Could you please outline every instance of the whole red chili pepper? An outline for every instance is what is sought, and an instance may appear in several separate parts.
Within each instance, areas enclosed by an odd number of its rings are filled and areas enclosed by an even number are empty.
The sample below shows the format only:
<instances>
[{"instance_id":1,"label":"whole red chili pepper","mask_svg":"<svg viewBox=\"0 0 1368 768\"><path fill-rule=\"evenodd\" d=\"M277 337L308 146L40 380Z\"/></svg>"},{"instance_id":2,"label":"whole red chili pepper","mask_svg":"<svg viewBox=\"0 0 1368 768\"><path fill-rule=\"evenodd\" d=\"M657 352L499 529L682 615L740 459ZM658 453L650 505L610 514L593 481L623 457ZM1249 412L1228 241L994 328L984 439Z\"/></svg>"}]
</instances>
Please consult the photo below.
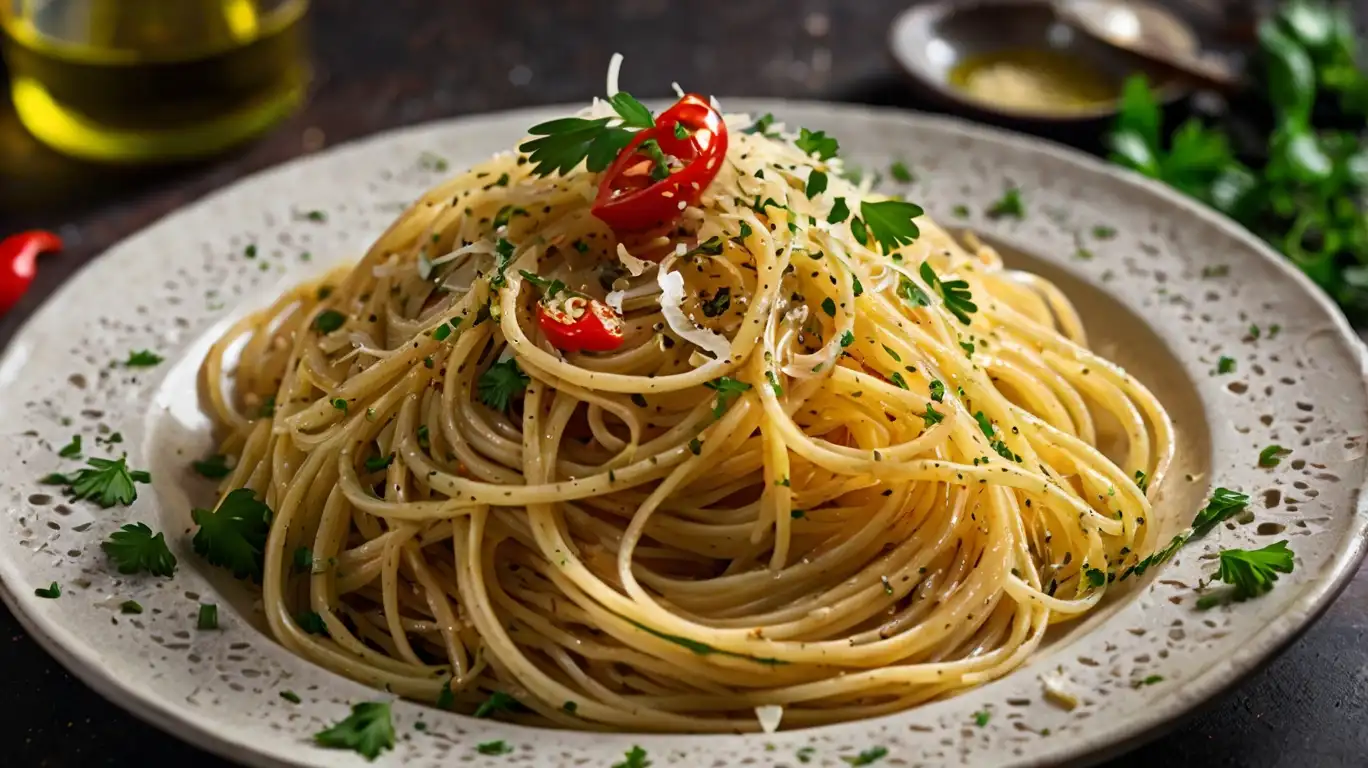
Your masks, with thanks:
<instances>
[{"instance_id":1,"label":"whole red chili pepper","mask_svg":"<svg viewBox=\"0 0 1368 768\"><path fill-rule=\"evenodd\" d=\"M35 260L40 253L58 251L62 248L62 241L56 234L40 230L33 230L11 236L0 242L0 313L8 312L22 297L33 280L36 273Z\"/></svg>"}]
</instances>

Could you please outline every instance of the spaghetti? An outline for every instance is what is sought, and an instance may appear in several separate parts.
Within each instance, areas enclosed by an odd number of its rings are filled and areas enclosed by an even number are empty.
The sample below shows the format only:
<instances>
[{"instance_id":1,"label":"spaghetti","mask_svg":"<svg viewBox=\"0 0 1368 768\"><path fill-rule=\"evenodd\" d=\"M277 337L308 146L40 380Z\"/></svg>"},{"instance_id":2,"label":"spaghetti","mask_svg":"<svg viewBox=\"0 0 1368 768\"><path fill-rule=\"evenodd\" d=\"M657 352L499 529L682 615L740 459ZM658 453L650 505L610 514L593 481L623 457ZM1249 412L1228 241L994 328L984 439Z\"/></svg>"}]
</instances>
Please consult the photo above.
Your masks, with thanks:
<instances>
[{"instance_id":1,"label":"spaghetti","mask_svg":"<svg viewBox=\"0 0 1368 768\"><path fill-rule=\"evenodd\" d=\"M725 138L714 175L667 225L639 233L610 229L595 212L652 182L618 185L602 158L550 173L526 153L499 156L428 191L379 238L358 265L295 288L270 307L241 319L216 343L201 372L211 411L237 464L223 490L247 489L272 510L263 556L263 604L272 634L292 652L364 683L459 710L563 727L665 731L741 731L822 724L894 712L1004 675L1027 659L1052 623L1076 618L1102 600L1111 573L1153 547L1149 500L1173 455L1173 430L1161 404L1130 375L1088 351L1081 323L1064 296L1042 278L1006 269L991 248L957 241L925 217L889 222L880 198L844 179L824 136L735 116L712 128ZM616 158L667 177L708 155L656 157L645 127ZM632 125L617 96L580 119L612 132ZM583 352L555 329L597 314L607 319ZM702 129L678 120L671 129L682 138Z\"/></svg>"}]
</instances>

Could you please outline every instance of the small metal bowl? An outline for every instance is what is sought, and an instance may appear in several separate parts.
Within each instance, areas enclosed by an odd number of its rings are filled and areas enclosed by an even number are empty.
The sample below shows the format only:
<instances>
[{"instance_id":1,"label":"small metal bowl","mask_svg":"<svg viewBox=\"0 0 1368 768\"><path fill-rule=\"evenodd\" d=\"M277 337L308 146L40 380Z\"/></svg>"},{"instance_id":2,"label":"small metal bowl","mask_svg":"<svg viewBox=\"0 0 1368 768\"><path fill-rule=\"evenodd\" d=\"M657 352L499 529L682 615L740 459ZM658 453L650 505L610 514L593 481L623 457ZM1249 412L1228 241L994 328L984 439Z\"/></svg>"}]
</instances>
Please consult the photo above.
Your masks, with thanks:
<instances>
[{"instance_id":1,"label":"small metal bowl","mask_svg":"<svg viewBox=\"0 0 1368 768\"><path fill-rule=\"evenodd\" d=\"M972 57L1012 50L1044 50L1062 54L1093 67L1108 81L1114 83L1118 96L1125 78L1136 71L1147 74L1162 104L1187 96L1191 89L1137 55L1109 45L1060 20L1049 3L1041 0L943 0L917 5L902 13L893 23L890 33L890 46L894 59L927 94L960 111L985 119L1005 119L1023 124L1054 125L1091 123L1114 117L1118 107L1116 100L1066 109L1045 105L1035 108L990 103L957 89L949 80L956 65ZM1165 45L1182 54L1198 50L1197 38L1187 26L1178 24L1165 28Z\"/></svg>"}]
</instances>

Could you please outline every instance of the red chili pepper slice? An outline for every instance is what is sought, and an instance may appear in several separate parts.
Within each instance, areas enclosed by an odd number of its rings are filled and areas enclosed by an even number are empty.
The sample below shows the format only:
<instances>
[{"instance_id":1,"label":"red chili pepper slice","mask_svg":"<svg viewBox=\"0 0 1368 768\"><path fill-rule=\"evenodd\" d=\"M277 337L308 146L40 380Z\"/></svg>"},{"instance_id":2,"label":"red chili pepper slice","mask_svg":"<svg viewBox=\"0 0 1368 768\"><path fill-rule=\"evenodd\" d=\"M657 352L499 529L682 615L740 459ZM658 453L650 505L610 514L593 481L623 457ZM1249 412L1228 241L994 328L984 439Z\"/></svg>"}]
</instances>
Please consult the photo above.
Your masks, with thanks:
<instances>
[{"instance_id":1,"label":"red chili pepper slice","mask_svg":"<svg viewBox=\"0 0 1368 768\"><path fill-rule=\"evenodd\" d=\"M573 353L582 351L599 352L611 351L621 346L624 340L624 324L620 315L606 304L595 299L576 294L563 294L557 297L543 300L538 306L537 317L539 326L553 346L565 352Z\"/></svg>"},{"instance_id":2,"label":"red chili pepper slice","mask_svg":"<svg viewBox=\"0 0 1368 768\"><path fill-rule=\"evenodd\" d=\"M683 206L695 204L720 169L727 150L727 130L720 113L702 95L688 94L657 118L654 127L638 133L604 173L592 210L592 214L620 233L640 232L670 225L680 218Z\"/></svg>"},{"instance_id":3,"label":"red chili pepper slice","mask_svg":"<svg viewBox=\"0 0 1368 768\"><path fill-rule=\"evenodd\" d=\"M62 247L62 240L56 235L48 231L34 230L17 234L0 241L0 313L7 312L22 298L36 275L35 258L41 253L59 251Z\"/></svg>"}]
</instances>

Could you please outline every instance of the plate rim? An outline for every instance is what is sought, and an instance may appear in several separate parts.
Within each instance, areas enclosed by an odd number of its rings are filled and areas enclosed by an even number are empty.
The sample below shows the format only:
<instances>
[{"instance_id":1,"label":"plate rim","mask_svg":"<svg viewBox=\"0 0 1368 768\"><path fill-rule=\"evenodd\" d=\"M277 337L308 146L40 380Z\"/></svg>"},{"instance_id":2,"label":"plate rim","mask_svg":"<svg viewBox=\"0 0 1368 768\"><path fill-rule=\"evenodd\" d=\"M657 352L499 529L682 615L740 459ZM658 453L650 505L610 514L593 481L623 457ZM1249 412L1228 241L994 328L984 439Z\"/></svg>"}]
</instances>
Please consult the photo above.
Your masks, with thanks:
<instances>
[{"instance_id":1,"label":"plate rim","mask_svg":"<svg viewBox=\"0 0 1368 768\"><path fill-rule=\"evenodd\" d=\"M1165 707L1148 707L1143 714L1094 739L1051 740L1010 766L1093 765L1135 748L1179 726L1201 706L1267 666L1320 619L1356 575L1368 551L1368 470L1357 486L1346 534L1315 578L1307 583L1301 595L1217 664L1177 685ZM834 120L860 118L943 131L1023 153L1037 153L1082 172L1097 175L1172 204L1238 242L1277 269L1325 313L1356 364L1360 384L1368 394L1368 347L1327 295L1289 261L1242 226L1165 185L1055 141L951 116L902 108L820 100L735 97L721 97L723 104L739 104L749 111L824 110ZM11 563L0 559L0 597L30 638L74 676L114 704L172 737L230 761L270 768L302 764L217 734L208 716L175 707L146 690L125 687L99 663L98 657L69 644L72 632L43 618L43 611L26 612L23 600L11 591ZM0 369L9 362L15 341L30 333L36 320L61 300L88 269L135 238L171 218L209 206L238 187L285 174L299 166L360 151L415 134L459 130L473 124L523 117L530 120L577 111L583 104L553 104L471 114L402 126L351 140L253 172L182 205L120 239L73 271L15 330L0 357Z\"/></svg>"}]
</instances>

